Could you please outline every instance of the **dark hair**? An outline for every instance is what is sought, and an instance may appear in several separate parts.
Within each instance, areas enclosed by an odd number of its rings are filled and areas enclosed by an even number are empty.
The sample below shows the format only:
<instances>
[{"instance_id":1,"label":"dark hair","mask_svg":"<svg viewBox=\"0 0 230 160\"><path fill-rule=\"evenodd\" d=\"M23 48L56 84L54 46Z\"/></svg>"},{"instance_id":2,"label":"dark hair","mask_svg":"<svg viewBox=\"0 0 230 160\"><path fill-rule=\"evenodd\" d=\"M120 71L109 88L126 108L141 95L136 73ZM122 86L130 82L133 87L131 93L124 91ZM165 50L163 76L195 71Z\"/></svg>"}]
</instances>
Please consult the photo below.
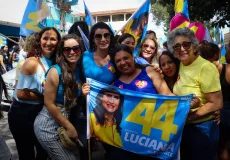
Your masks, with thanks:
<instances>
[{"instance_id":1,"label":"dark hair","mask_svg":"<svg viewBox=\"0 0 230 160\"><path fill-rule=\"evenodd\" d=\"M41 57L42 55L42 51L40 42L41 38L44 33L45 32L50 30L54 30L52 31L56 32L58 40L59 43L61 39L61 37L57 29L53 27L47 27L43 29L39 32L38 33L36 36L36 38L35 43L32 43L31 47L28 48L28 52L27 57ZM50 60L54 61L53 62L53 65L56 59L56 49L50 58Z\"/></svg>"},{"instance_id":2,"label":"dark hair","mask_svg":"<svg viewBox=\"0 0 230 160\"><path fill-rule=\"evenodd\" d=\"M98 29L107 29L110 33L110 40L109 51L111 51L114 47L115 42L114 41L114 35L111 29L106 23L102 22L98 22L92 26L89 36L89 50L91 51L95 51L96 49L95 42L94 44L94 39L95 31Z\"/></svg>"},{"instance_id":3,"label":"dark hair","mask_svg":"<svg viewBox=\"0 0 230 160\"><path fill-rule=\"evenodd\" d=\"M163 44L164 47L168 48L167 43L167 42L166 40Z\"/></svg>"},{"instance_id":4,"label":"dark hair","mask_svg":"<svg viewBox=\"0 0 230 160\"><path fill-rule=\"evenodd\" d=\"M71 100L75 98L74 96L77 96L78 91L78 87L76 84L75 79L75 75L72 71L70 66L69 66L68 62L65 57L63 53L63 50L65 41L69 40L70 39L75 39L79 44L81 48L81 52L82 52L82 44L79 38L74 34L67 34L62 37L61 41L58 46L57 51L57 56L56 60L57 64L61 67L62 73L63 82L64 90L65 95L68 100ZM79 61L82 61L82 55L81 53L81 58L80 57ZM84 73L80 73L80 75L82 74ZM81 68L80 71L82 71Z\"/></svg>"},{"instance_id":5,"label":"dark hair","mask_svg":"<svg viewBox=\"0 0 230 160\"><path fill-rule=\"evenodd\" d=\"M156 39L156 33L154 31L150 30L149 30L145 33L148 34L154 34L154 35Z\"/></svg>"},{"instance_id":6,"label":"dark hair","mask_svg":"<svg viewBox=\"0 0 230 160\"><path fill-rule=\"evenodd\" d=\"M214 55L218 55L220 53L220 49L219 48L216 44L207 42L205 43L201 43L198 48L198 50L200 53L201 57L204 57L202 58L209 60L207 59L213 58Z\"/></svg>"},{"instance_id":7,"label":"dark hair","mask_svg":"<svg viewBox=\"0 0 230 160\"><path fill-rule=\"evenodd\" d=\"M159 66L162 70L161 61L161 57L164 55L168 56L173 62L176 66L176 72L174 76L173 77L174 85L178 77L179 69L180 61L176 58L174 56L171 52L167 51L163 51L159 58ZM164 78L167 84L171 91L172 91L173 87L171 88L168 82L168 78L164 73Z\"/></svg>"},{"instance_id":8,"label":"dark hair","mask_svg":"<svg viewBox=\"0 0 230 160\"><path fill-rule=\"evenodd\" d=\"M133 38L135 42L135 39L132 35L128 33L125 33L123 34L119 37L117 42L120 44L126 39L129 38Z\"/></svg>"},{"instance_id":9,"label":"dark hair","mask_svg":"<svg viewBox=\"0 0 230 160\"><path fill-rule=\"evenodd\" d=\"M17 52L20 51L20 47L18 45L13 48L13 52Z\"/></svg>"},{"instance_id":10,"label":"dark hair","mask_svg":"<svg viewBox=\"0 0 230 160\"><path fill-rule=\"evenodd\" d=\"M3 79L1 75L0 76L0 104L2 100L2 95L3 91L6 98L7 99L8 99L8 95L7 88ZM0 119L3 118L3 114L0 110Z\"/></svg>"},{"instance_id":11,"label":"dark hair","mask_svg":"<svg viewBox=\"0 0 230 160\"><path fill-rule=\"evenodd\" d=\"M116 44L110 55L111 61L113 64L116 72L115 72L117 77L121 76L120 75L119 69L118 71L115 61L115 57L116 55L119 51L124 51L128 53L133 56L133 52L131 50L127 45L123 44Z\"/></svg>"},{"instance_id":12,"label":"dark hair","mask_svg":"<svg viewBox=\"0 0 230 160\"><path fill-rule=\"evenodd\" d=\"M97 95L96 100L96 104L97 104L95 108L94 107L93 111L97 120L97 123L101 124L99 125L104 125L105 119L104 114L105 110L103 106L102 105L102 101L101 99L103 95L107 92L118 94L120 95L120 102L117 110L116 110L114 114L114 118L116 119L116 129L119 134L121 134L121 129L120 125L122 118L122 112L124 100L124 96L120 94L120 93L117 89L113 88L104 88L100 90Z\"/></svg>"},{"instance_id":13,"label":"dark hair","mask_svg":"<svg viewBox=\"0 0 230 160\"><path fill-rule=\"evenodd\" d=\"M68 34L75 34L79 37L81 37L81 35L78 29L78 25L80 27L86 36L87 38L89 35L89 31L87 23L84 21L78 21L74 23L70 28L68 32Z\"/></svg>"},{"instance_id":14,"label":"dark hair","mask_svg":"<svg viewBox=\"0 0 230 160\"><path fill-rule=\"evenodd\" d=\"M154 54L151 60L152 61L154 57L157 57L158 48L158 44L156 40L151 38L145 38L141 43L139 49L139 51L138 56L143 58L142 55L141 51L144 43L145 43L146 40L152 40L155 44L156 50L155 48Z\"/></svg>"}]
</instances>

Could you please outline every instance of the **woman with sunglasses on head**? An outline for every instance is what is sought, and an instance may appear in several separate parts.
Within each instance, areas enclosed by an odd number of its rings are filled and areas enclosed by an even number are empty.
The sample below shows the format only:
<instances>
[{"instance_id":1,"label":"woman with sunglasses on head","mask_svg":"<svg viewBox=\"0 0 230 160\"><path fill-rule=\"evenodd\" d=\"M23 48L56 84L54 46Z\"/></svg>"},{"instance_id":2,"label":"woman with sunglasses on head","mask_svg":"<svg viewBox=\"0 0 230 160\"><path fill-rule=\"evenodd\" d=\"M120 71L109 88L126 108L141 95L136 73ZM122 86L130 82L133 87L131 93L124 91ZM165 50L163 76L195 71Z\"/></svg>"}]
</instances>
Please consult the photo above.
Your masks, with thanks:
<instances>
[{"instance_id":1,"label":"woman with sunglasses on head","mask_svg":"<svg viewBox=\"0 0 230 160\"><path fill-rule=\"evenodd\" d=\"M80 61L82 52L82 45L80 39L76 35L72 34L67 35L63 36L57 50L57 64L51 67L47 74L46 80L46 84L44 94L44 106L42 110L37 117L35 121L34 127L35 133L39 141L43 147L49 155L51 159L56 160L74 160L77 158L76 155L77 148L71 151L63 147L57 134L58 133L57 128L61 127L65 128L68 136L76 142L78 141L78 134L76 130L69 120L70 109L75 106L77 102L77 98L81 93L81 90L78 89L78 85L82 82L81 77L80 79L81 69L77 65L78 61ZM84 94L85 89L82 94Z\"/></svg>"},{"instance_id":2,"label":"woman with sunglasses on head","mask_svg":"<svg viewBox=\"0 0 230 160\"><path fill-rule=\"evenodd\" d=\"M153 64L155 66L159 66L158 62L157 51L158 53L158 45L156 40L154 39L149 38L145 38L142 42L140 46L139 52L138 56L146 60L149 64Z\"/></svg>"},{"instance_id":3,"label":"woman with sunglasses on head","mask_svg":"<svg viewBox=\"0 0 230 160\"><path fill-rule=\"evenodd\" d=\"M44 89L43 87L43 83L45 79L45 73L54 62L55 64L56 50L57 46L61 38L59 32L55 28L47 27L40 31L36 37L36 43L33 43L29 49L28 48L27 58L20 70L17 86L16 86L13 97L14 98L10 110L8 114L8 120L10 129L15 140L20 160L47 159L47 153L43 149L38 142L34 133L33 125L36 117L41 110L44 102L43 99L43 93ZM36 147L36 156L35 154L34 147Z\"/></svg>"},{"instance_id":4,"label":"woman with sunglasses on head","mask_svg":"<svg viewBox=\"0 0 230 160\"><path fill-rule=\"evenodd\" d=\"M110 84L114 81L115 77L115 71L113 66L111 62L110 63L110 58L109 54L114 46L114 37L113 33L108 25L103 22L99 22L92 26L91 31L89 37L89 41L90 47L89 51L84 52L83 57L83 68L85 77L94 79L101 82L108 84Z\"/></svg>"},{"instance_id":5,"label":"woman with sunglasses on head","mask_svg":"<svg viewBox=\"0 0 230 160\"><path fill-rule=\"evenodd\" d=\"M189 94L194 94L200 99L201 103L200 107L196 109L191 109L187 119L187 123L185 126L182 137L181 146L181 159L192 160L202 160L207 159L212 160L216 159L217 152L218 132L218 126L213 120L215 116L215 111L221 109L223 105L222 98L219 75L218 71L215 66L200 56L197 49L198 43L193 31L188 28L180 28L176 29L169 33L168 38L168 47L171 52L181 61L179 71L179 76L174 86L173 91L175 94L181 96Z\"/></svg>"}]
</instances>

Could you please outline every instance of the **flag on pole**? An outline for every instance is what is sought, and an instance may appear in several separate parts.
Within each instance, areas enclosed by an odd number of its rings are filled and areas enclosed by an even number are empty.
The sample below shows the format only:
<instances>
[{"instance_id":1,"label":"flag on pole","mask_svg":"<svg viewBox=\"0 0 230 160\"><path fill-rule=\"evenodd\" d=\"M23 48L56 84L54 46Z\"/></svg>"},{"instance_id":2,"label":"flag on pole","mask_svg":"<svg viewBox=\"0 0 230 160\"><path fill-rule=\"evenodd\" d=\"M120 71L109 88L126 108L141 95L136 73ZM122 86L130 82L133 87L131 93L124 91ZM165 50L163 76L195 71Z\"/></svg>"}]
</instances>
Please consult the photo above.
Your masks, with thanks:
<instances>
[{"instance_id":1,"label":"flag on pole","mask_svg":"<svg viewBox=\"0 0 230 160\"><path fill-rule=\"evenodd\" d=\"M211 39L210 33L207 27L205 27L205 35L204 40L207 40L208 42L212 42L212 37Z\"/></svg>"},{"instance_id":2,"label":"flag on pole","mask_svg":"<svg viewBox=\"0 0 230 160\"><path fill-rule=\"evenodd\" d=\"M88 49L89 51L89 41L85 34L84 33L79 26L77 26L82 38L84 45L87 51Z\"/></svg>"},{"instance_id":3,"label":"flag on pole","mask_svg":"<svg viewBox=\"0 0 230 160\"><path fill-rule=\"evenodd\" d=\"M135 43L136 41L135 45L136 45L134 51L134 56L138 55L137 54L140 43L144 38L146 34L147 29L148 19L150 11L150 5L151 7L150 0L146 0L139 8L136 12L134 12L132 16L128 19L126 23L117 33L120 31L121 31L123 35L123 33L128 33L135 37Z\"/></svg>"},{"instance_id":4,"label":"flag on pole","mask_svg":"<svg viewBox=\"0 0 230 160\"><path fill-rule=\"evenodd\" d=\"M214 34L215 42L216 44L220 44L220 30L218 26L214 28Z\"/></svg>"},{"instance_id":5,"label":"flag on pole","mask_svg":"<svg viewBox=\"0 0 230 160\"><path fill-rule=\"evenodd\" d=\"M29 0L23 16L23 17L20 27L20 35L25 36L26 36L34 32L38 32L45 27L46 27L45 20L44 20L41 22L37 23L37 12L36 8L37 4L35 0Z\"/></svg>"},{"instance_id":6,"label":"flag on pole","mask_svg":"<svg viewBox=\"0 0 230 160\"><path fill-rule=\"evenodd\" d=\"M85 1L82 2L84 2L85 14L85 22L87 23L89 30L90 30L92 26L96 23L93 17L87 7L85 3Z\"/></svg>"},{"instance_id":7,"label":"flag on pole","mask_svg":"<svg viewBox=\"0 0 230 160\"><path fill-rule=\"evenodd\" d=\"M37 23L42 21L44 19L50 15L50 11L46 1L42 0L37 0L36 10L37 12Z\"/></svg>"},{"instance_id":8,"label":"flag on pole","mask_svg":"<svg viewBox=\"0 0 230 160\"><path fill-rule=\"evenodd\" d=\"M221 49L221 53L220 62L222 63L226 63L226 59L225 56L227 51L226 50L224 42L224 36L222 30L220 32L220 37Z\"/></svg>"},{"instance_id":9,"label":"flag on pole","mask_svg":"<svg viewBox=\"0 0 230 160\"><path fill-rule=\"evenodd\" d=\"M1 36L0 37L0 48L2 46L6 46L7 44L7 39L5 37Z\"/></svg>"},{"instance_id":10,"label":"flag on pole","mask_svg":"<svg viewBox=\"0 0 230 160\"><path fill-rule=\"evenodd\" d=\"M174 9L176 13L181 13L189 19L188 6L188 0L175 0L175 4Z\"/></svg>"}]
</instances>

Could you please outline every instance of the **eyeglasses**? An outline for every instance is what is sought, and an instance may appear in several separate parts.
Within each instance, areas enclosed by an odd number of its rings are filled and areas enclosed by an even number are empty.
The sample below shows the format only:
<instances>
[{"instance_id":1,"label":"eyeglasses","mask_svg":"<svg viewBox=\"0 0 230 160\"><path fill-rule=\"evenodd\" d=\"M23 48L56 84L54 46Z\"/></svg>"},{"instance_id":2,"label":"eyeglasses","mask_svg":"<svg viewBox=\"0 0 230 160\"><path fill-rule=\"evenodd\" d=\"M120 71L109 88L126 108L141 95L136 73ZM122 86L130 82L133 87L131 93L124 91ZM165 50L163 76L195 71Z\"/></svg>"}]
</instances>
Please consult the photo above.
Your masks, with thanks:
<instances>
[{"instance_id":1,"label":"eyeglasses","mask_svg":"<svg viewBox=\"0 0 230 160\"><path fill-rule=\"evenodd\" d=\"M64 54L70 54L71 50L72 50L76 53L80 52L81 50L79 45L75 45L77 46L69 47L65 47L63 48Z\"/></svg>"},{"instance_id":2,"label":"eyeglasses","mask_svg":"<svg viewBox=\"0 0 230 160\"><path fill-rule=\"evenodd\" d=\"M173 46L174 52L179 52L181 50L181 46L186 50L188 50L191 46L192 43L190 42L184 42L186 41L182 42L182 44L180 44L178 43Z\"/></svg>"},{"instance_id":3,"label":"eyeglasses","mask_svg":"<svg viewBox=\"0 0 230 160\"><path fill-rule=\"evenodd\" d=\"M150 49L155 50L157 48L147 44L143 44L144 49L145 48L149 48L150 46Z\"/></svg>"},{"instance_id":4,"label":"eyeglasses","mask_svg":"<svg viewBox=\"0 0 230 160\"><path fill-rule=\"evenodd\" d=\"M100 40L101 40L103 36L105 39L109 39L110 37L110 33L105 33L103 34L95 34L94 37L95 39Z\"/></svg>"}]
</instances>

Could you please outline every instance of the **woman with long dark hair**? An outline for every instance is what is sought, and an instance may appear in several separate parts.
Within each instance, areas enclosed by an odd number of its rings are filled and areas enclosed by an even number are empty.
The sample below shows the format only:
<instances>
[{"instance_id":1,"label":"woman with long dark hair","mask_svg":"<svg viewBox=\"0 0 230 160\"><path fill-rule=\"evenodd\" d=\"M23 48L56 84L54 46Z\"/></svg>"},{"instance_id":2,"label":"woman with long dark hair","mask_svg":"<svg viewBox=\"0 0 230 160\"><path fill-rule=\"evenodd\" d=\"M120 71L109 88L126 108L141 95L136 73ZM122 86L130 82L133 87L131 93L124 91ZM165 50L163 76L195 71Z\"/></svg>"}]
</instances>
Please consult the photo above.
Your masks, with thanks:
<instances>
[{"instance_id":1,"label":"woman with long dark hair","mask_svg":"<svg viewBox=\"0 0 230 160\"><path fill-rule=\"evenodd\" d=\"M70 113L70 109L77 105L77 99L81 94L81 85L82 81L80 77L81 69L77 67L77 63L81 60L82 52L82 45L80 39L76 35L72 34L67 35L63 36L57 50L57 64L51 67L47 74L46 80L46 84L44 94L44 105L42 110L37 117L34 124L34 128L36 136L43 147L47 152L51 159L56 160L75 160L77 148L73 149L72 151L67 149L61 144L60 139L57 133L57 128L61 127L65 128L68 136L76 142L78 141L78 134L75 128L72 124L69 119ZM84 88L82 92L84 95Z\"/></svg>"}]
</instances>

